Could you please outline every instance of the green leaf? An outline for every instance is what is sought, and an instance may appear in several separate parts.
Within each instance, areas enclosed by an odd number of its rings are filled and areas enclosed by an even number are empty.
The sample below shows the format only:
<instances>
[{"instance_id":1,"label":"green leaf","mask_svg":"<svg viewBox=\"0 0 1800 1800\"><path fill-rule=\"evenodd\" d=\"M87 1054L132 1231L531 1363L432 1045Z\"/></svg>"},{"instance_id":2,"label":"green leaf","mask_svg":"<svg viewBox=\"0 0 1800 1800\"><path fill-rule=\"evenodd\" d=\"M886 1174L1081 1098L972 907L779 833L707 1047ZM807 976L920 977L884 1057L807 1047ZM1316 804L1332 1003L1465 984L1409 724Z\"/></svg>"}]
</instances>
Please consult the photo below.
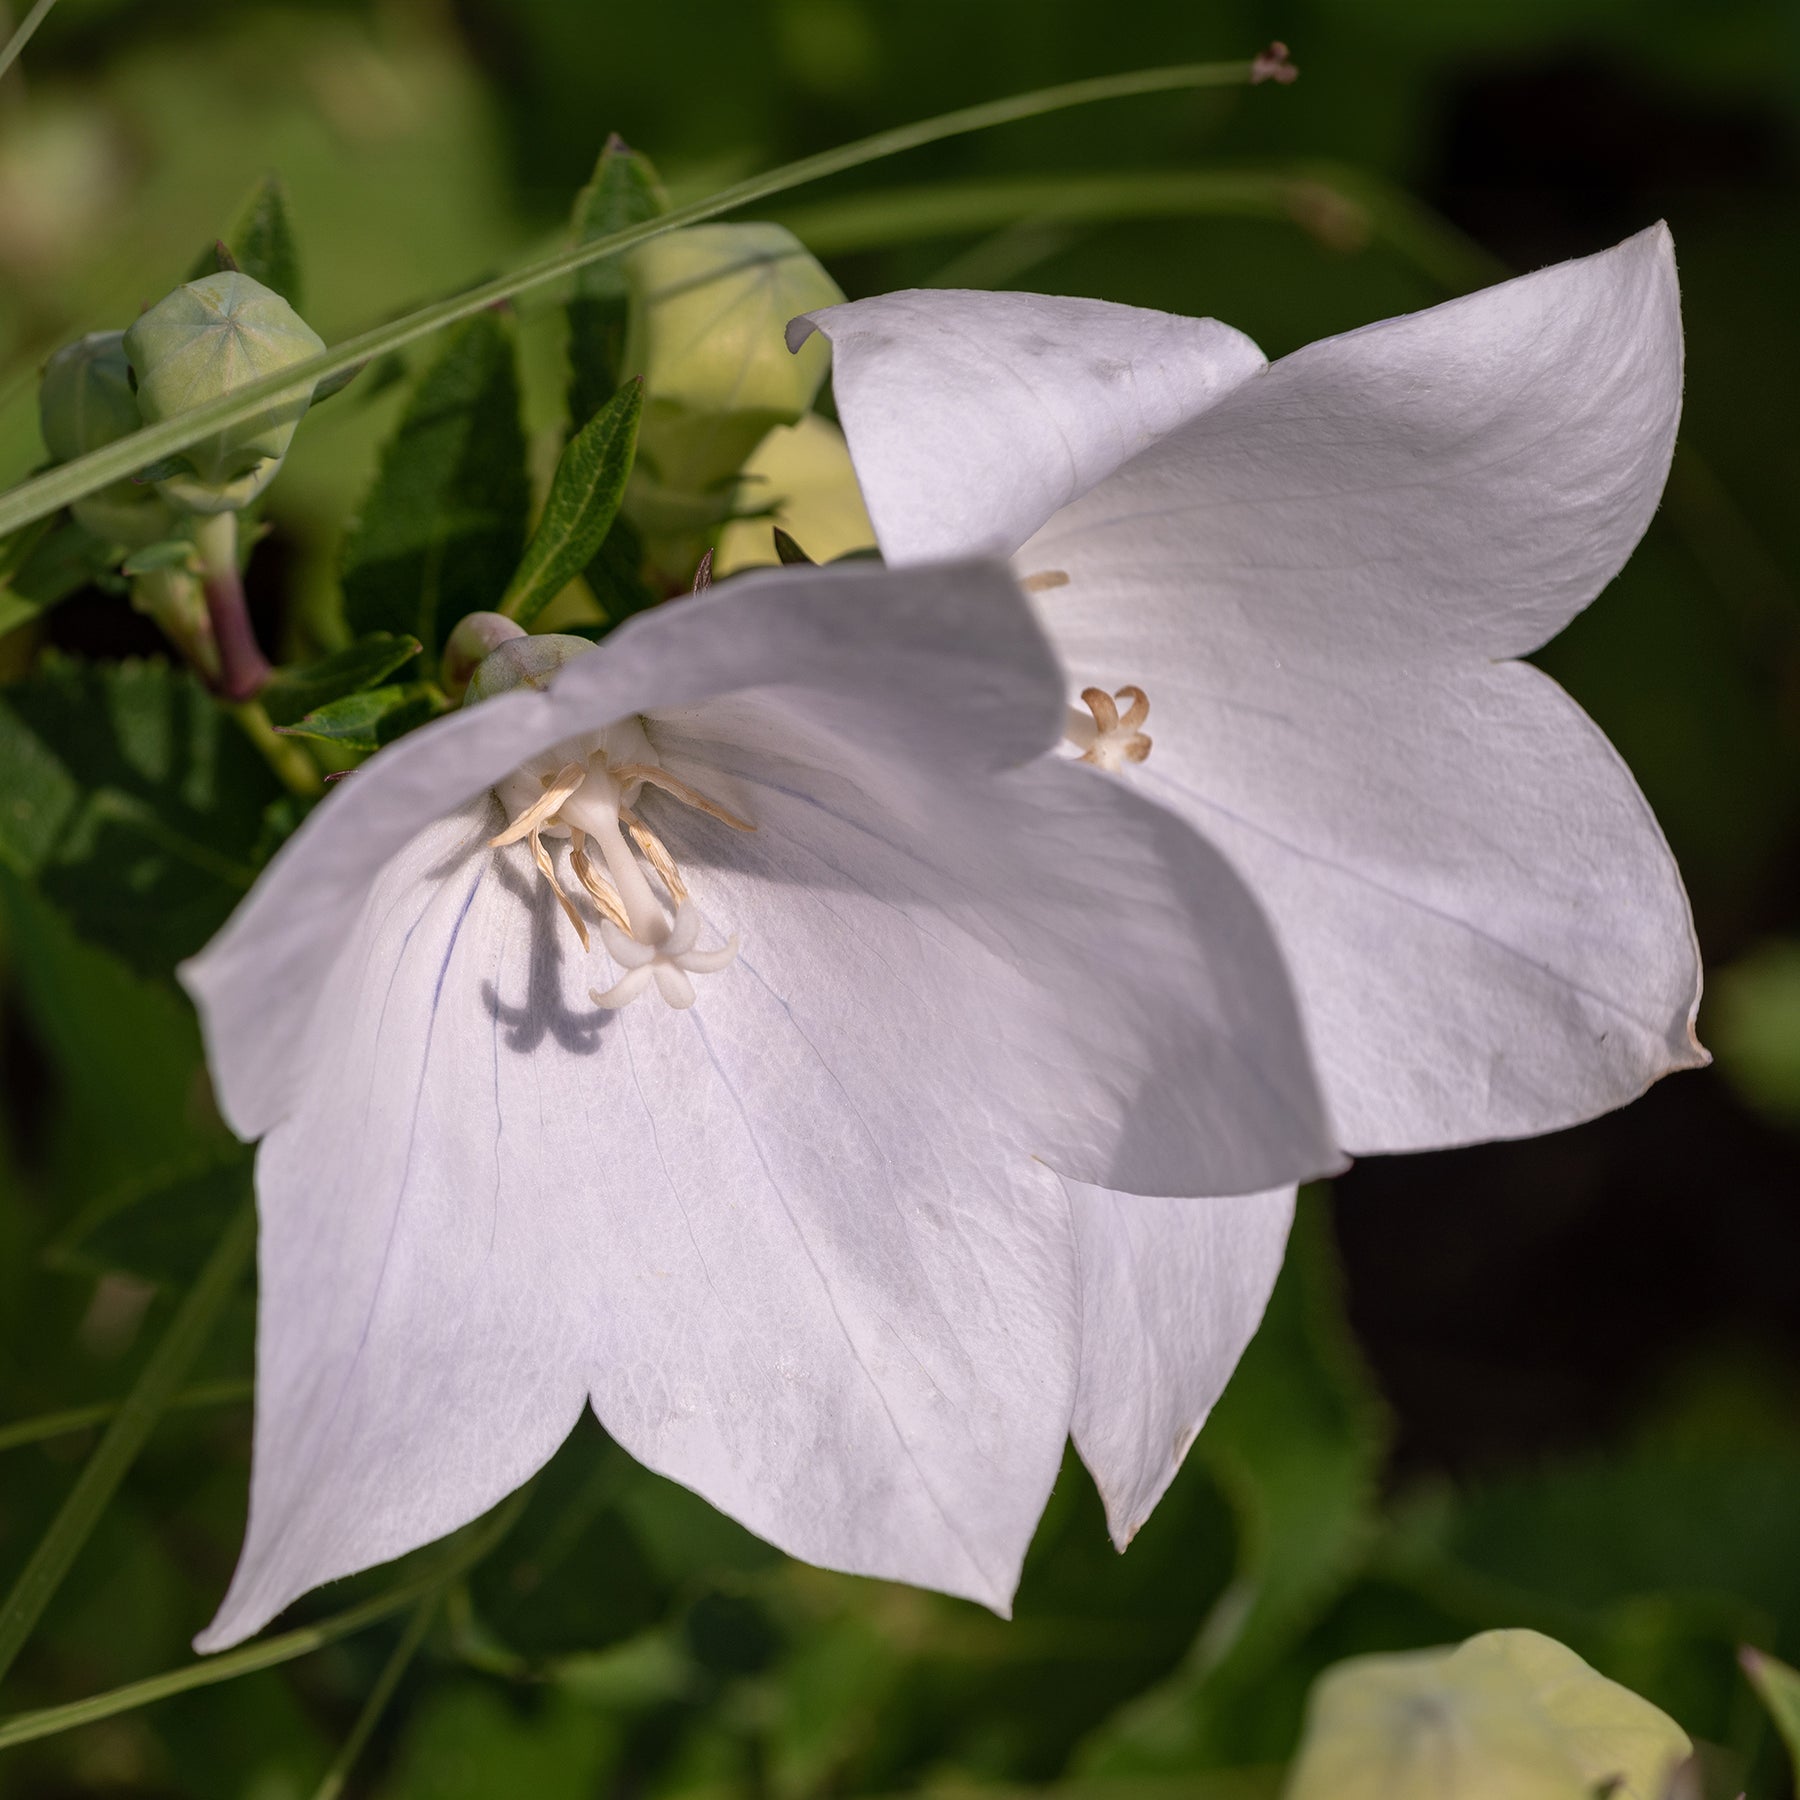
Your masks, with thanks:
<instances>
[{"instance_id":1,"label":"green leaf","mask_svg":"<svg viewBox=\"0 0 1800 1800\"><path fill-rule=\"evenodd\" d=\"M288 726L331 702L380 683L419 653L421 646L415 637L376 631L312 663L280 669L258 696L273 725Z\"/></svg>"},{"instance_id":2,"label":"green leaf","mask_svg":"<svg viewBox=\"0 0 1800 1800\"><path fill-rule=\"evenodd\" d=\"M617 260L594 263L577 272L567 307L570 375L568 401L570 420L579 428L615 395L627 315L626 281ZM574 241L580 243L603 237L667 213L670 204L652 164L615 134L607 139L591 180L577 197L572 220Z\"/></svg>"},{"instance_id":3,"label":"green leaf","mask_svg":"<svg viewBox=\"0 0 1800 1800\"><path fill-rule=\"evenodd\" d=\"M1373 1538L1389 1426L1345 1321L1325 1202L1313 1193L1303 1196L1287 1260L1261 1327L1194 1448L1231 1500L1239 1521L1239 1562L1232 1584L1211 1610L1186 1661L1168 1681L1128 1707L1091 1741L1082 1767L1093 1774L1136 1775L1259 1761L1285 1747L1254 1741L1260 1721L1253 1702L1273 1666L1356 1575Z\"/></svg>"},{"instance_id":4,"label":"green leaf","mask_svg":"<svg viewBox=\"0 0 1800 1800\"><path fill-rule=\"evenodd\" d=\"M520 559L530 499L513 336L509 325L495 314L481 314L460 326L421 380L394 435L385 448L374 487L345 544L343 578L347 619L358 634L385 631L414 635L433 661L452 625L467 612L493 609Z\"/></svg>"},{"instance_id":5,"label":"green leaf","mask_svg":"<svg viewBox=\"0 0 1800 1800\"><path fill-rule=\"evenodd\" d=\"M193 281L224 268L235 267L280 295L299 311L302 295L297 245L283 183L271 172L251 191L224 238L201 254L186 279ZM229 262L218 256L219 247L228 252Z\"/></svg>"},{"instance_id":6,"label":"green leaf","mask_svg":"<svg viewBox=\"0 0 1800 1800\"><path fill-rule=\"evenodd\" d=\"M116 956L77 937L64 913L0 865L0 930L6 941L9 988L42 1058L50 1092L34 1104L46 1178L56 1192L84 1204L120 1190L147 1169L190 1164L219 1152L224 1128L193 1105L205 1075L195 1011L165 982L137 976Z\"/></svg>"},{"instance_id":7,"label":"green leaf","mask_svg":"<svg viewBox=\"0 0 1800 1800\"><path fill-rule=\"evenodd\" d=\"M433 718L441 709L441 701L427 684L412 683L381 686L354 693L315 709L295 723L279 728L285 735L311 737L360 751L373 751Z\"/></svg>"},{"instance_id":8,"label":"green leaf","mask_svg":"<svg viewBox=\"0 0 1800 1800\"><path fill-rule=\"evenodd\" d=\"M557 1690L544 1695L528 1716L492 1685L464 1677L443 1683L424 1697L404 1731L381 1791L390 1800L484 1800L499 1794L531 1795L534 1800L582 1800L614 1789L609 1777L622 1750L623 1726L609 1711Z\"/></svg>"},{"instance_id":9,"label":"green leaf","mask_svg":"<svg viewBox=\"0 0 1800 1800\"><path fill-rule=\"evenodd\" d=\"M24 528L0 546L0 637L19 627L107 572L115 561L112 549L66 515L57 515Z\"/></svg>"},{"instance_id":10,"label":"green leaf","mask_svg":"<svg viewBox=\"0 0 1800 1800\"><path fill-rule=\"evenodd\" d=\"M267 809L280 790L263 761L248 750L234 721L219 709L191 675L158 662L89 664L50 654L26 680L0 689L0 764L9 774L0 803L0 860L37 885L83 935L114 950L140 971L163 973L203 944L251 884Z\"/></svg>"},{"instance_id":11,"label":"green leaf","mask_svg":"<svg viewBox=\"0 0 1800 1800\"><path fill-rule=\"evenodd\" d=\"M498 609L527 627L598 552L616 518L632 467L643 402L643 382L631 381L569 441L558 464L540 521Z\"/></svg>"},{"instance_id":12,"label":"green leaf","mask_svg":"<svg viewBox=\"0 0 1800 1800\"><path fill-rule=\"evenodd\" d=\"M216 1242L250 1196L250 1152L231 1143L212 1154L142 1176L96 1200L48 1249L45 1257L55 1267L93 1273L122 1271L165 1286L180 1287L194 1281Z\"/></svg>"},{"instance_id":13,"label":"green leaf","mask_svg":"<svg viewBox=\"0 0 1800 1800\"><path fill-rule=\"evenodd\" d=\"M1771 1716L1787 1749L1796 1778L1800 1780L1800 1672L1761 1651L1747 1647L1740 1652L1740 1660L1745 1674Z\"/></svg>"}]
</instances>

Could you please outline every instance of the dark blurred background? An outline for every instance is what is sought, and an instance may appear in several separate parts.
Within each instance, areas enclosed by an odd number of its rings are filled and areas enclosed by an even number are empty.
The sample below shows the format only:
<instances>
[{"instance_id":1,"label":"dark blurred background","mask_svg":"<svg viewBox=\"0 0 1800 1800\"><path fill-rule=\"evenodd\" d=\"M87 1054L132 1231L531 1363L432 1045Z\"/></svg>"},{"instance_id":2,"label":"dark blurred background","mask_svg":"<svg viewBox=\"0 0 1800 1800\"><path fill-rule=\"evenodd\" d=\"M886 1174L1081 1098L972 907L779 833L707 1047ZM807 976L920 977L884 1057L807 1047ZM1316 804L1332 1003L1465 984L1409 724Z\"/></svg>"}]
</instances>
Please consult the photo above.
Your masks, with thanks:
<instances>
[{"instance_id":1,"label":"dark blurred background","mask_svg":"<svg viewBox=\"0 0 1800 1800\"><path fill-rule=\"evenodd\" d=\"M1709 1742L1718 1791L1784 1792L1779 1760L1730 1664L1737 1640L1800 1656L1800 352L1800 7L1783 0L679 0L402 0L328 7L64 0L0 91L0 478L34 464L33 370L55 342L128 317L173 282L266 167L286 177L303 241L312 321L328 339L503 267L555 236L609 129L655 157L679 198L880 127L1055 80L1290 44L1296 85L1133 100L960 140L789 197L769 211L807 236L851 295L941 280L1076 293L1226 318L1274 354L1669 220L1682 273L1689 359L1683 441L1663 511L1624 576L1540 659L1606 729L1646 788L1686 874L1711 975L1701 1032L1719 1059L1609 1118L1547 1140L1361 1164L1314 1203L1270 1328L1160 1516L1119 1563L1071 1463L1010 1629L926 1598L771 1566L748 1540L583 1437L550 1472L571 1562L555 1611L526 1557L404 1686L360 1778L381 1794L868 1791L1127 1779L1223 1797L1267 1793L1313 1670L1352 1651L1444 1641L1490 1624L1536 1623L1651 1694ZM20 889L12 896L3 989L10 1173L8 1416L119 1391L140 1345L95 1309L159 1306L38 1256L165 1125L172 1086L118 1102L134 1071L121 1020L193 1057L176 1003L82 964L98 1025L57 1009L45 969L82 955ZM242 1410L175 1436L134 1477L131 1517L91 1549L17 1703L58 1699L177 1660L229 1559L242 1475ZM318 1659L0 1764L0 1793L308 1794L383 1648L357 1641ZM273 497L252 587L270 641L331 598L335 534L366 482L398 396L375 394L309 424ZM0 1461L0 1559L15 1566L86 1444L79 1439ZM53 641L87 657L153 653L155 635L115 597L92 592L58 612ZM561 347L525 304L528 407L549 418ZM962 226L901 241L921 183L965 197ZM1096 217L1057 208L1060 183L1118 177ZM1223 1625L1232 1593L1250 1605L1248 1639ZM975 182L1025 182L996 213ZM0 675L29 652L0 639Z\"/></svg>"}]
</instances>

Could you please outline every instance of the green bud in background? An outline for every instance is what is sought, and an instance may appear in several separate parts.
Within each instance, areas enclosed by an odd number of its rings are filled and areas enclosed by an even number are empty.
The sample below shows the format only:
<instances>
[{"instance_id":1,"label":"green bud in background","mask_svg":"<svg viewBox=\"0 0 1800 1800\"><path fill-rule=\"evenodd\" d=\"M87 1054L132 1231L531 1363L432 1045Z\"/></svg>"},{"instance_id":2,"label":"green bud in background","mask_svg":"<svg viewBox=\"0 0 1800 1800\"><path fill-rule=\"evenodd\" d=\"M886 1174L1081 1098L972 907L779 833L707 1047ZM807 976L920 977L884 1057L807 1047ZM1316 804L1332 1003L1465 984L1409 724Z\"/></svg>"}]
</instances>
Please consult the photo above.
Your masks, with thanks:
<instances>
[{"instance_id":1,"label":"green bud in background","mask_svg":"<svg viewBox=\"0 0 1800 1800\"><path fill-rule=\"evenodd\" d=\"M224 271L183 285L149 310L124 335L124 346L136 376L138 405L145 423L160 423L323 352L324 343L281 296L240 271ZM164 498L189 512L216 513L238 510L255 498L275 475L312 397L308 383L276 399L256 418L211 436L181 454L186 467L156 483Z\"/></svg>"},{"instance_id":2,"label":"green bud in background","mask_svg":"<svg viewBox=\"0 0 1800 1800\"><path fill-rule=\"evenodd\" d=\"M775 224L707 224L668 234L641 246L622 260L630 296L621 374L644 376L646 400L638 441L638 462L626 508L646 540L672 546L662 560L677 572L690 568L698 550L734 509L736 476L761 440L776 426L791 425L808 411L829 367L829 350L815 337L796 356L787 350L783 332L790 317L843 300L837 284L791 233Z\"/></svg>"},{"instance_id":3,"label":"green bud in background","mask_svg":"<svg viewBox=\"0 0 1800 1800\"><path fill-rule=\"evenodd\" d=\"M462 704L472 705L520 687L542 689L565 662L595 648L587 638L561 634L544 634L532 636L519 635L502 642L481 660L469 680ZM475 619L488 619L497 615L469 615Z\"/></svg>"},{"instance_id":4,"label":"green bud in background","mask_svg":"<svg viewBox=\"0 0 1800 1800\"><path fill-rule=\"evenodd\" d=\"M66 462L135 432L142 422L124 346L124 332L95 332L57 350L46 363L39 394L40 426L46 446L55 461ZM75 502L70 510L80 525L106 543L132 550L169 537L178 529L177 517L152 489L126 479Z\"/></svg>"},{"instance_id":5,"label":"green bud in background","mask_svg":"<svg viewBox=\"0 0 1800 1800\"><path fill-rule=\"evenodd\" d=\"M1525 1629L1482 1633L1454 1649L1354 1658L1325 1672L1310 1695L1303 1741L1282 1800L1591 1800L1600 1791L1617 1800L1662 1800L1693 1747L1685 1732L1657 1708L1597 1672L1557 1641Z\"/></svg>"},{"instance_id":6,"label":"green bud in background","mask_svg":"<svg viewBox=\"0 0 1800 1800\"><path fill-rule=\"evenodd\" d=\"M498 612L482 611L465 615L450 632L440 660L439 679L445 693L453 702L462 699L480 665L501 645L525 637L525 630L514 620Z\"/></svg>"}]
</instances>

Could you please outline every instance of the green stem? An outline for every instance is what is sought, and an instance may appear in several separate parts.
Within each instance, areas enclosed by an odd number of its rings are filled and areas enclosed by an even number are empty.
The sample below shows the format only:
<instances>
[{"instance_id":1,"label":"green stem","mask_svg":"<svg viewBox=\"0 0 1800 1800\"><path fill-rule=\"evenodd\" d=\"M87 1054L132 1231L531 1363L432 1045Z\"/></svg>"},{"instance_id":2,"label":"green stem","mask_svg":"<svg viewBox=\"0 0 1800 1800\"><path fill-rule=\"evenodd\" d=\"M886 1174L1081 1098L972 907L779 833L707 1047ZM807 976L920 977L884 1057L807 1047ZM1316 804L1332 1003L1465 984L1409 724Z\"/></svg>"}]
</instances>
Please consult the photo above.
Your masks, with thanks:
<instances>
[{"instance_id":1,"label":"green stem","mask_svg":"<svg viewBox=\"0 0 1800 1800\"><path fill-rule=\"evenodd\" d=\"M291 1661L364 1629L443 1590L469 1570L501 1540L522 1511L529 1489L522 1489L472 1528L444 1563L382 1594L320 1622L79 1701L15 1715L0 1722L0 1751L117 1715L177 1694L220 1683Z\"/></svg>"},{"instance_id":2,"label":"green stem","mask_svg":"<svg viewBox=\"0 0 1800 1800\"><path fill-rule=\"evenodd\" d=\"M437 1613L442 1594L440 1586L421 1600L382 1670L337 1758L315 1791L314 1800L339 1800L349 1775L384 1712L408 1666L422 1644Z\"/></svg>"},{"instance_id":3,"label":"green stem","mask_svg":"<svg viewBox=\"0 0 1800 1800\"><path fill-rule=\"evenodd\" d=\"M254 1212L247 1204L225 1231L59 1511L0 1608L0 1679L7 1672L161 1415L165 1411L248 1265L255 1240Z\"/></svg>"},{"instance_id":4,"label":"green stem","mask_svg":"<svg viewBox=\"0 0 1800 1800\"><path fill-rule=\"evenodd\" d=\"M105 1401L0 1426L0 1452L79 1432L105 1422L120 1411L123 1401ZM253 1384L247 1379L236 1378L195 1385L174 1396L164 1409L171 1412L239 1403L252 1398Z\"/></svg>"},{"instance_id":5,"label":"green stem","mask_svg":"<svg viewBox=\"0 0 1800 1800\"><path fill-rule=\"evenodd\" d=\"M323 781L318 767L301 743L294 738L277 733L261 701L249 700L230 708L239 725L289 792L303 799L315 797L323 791Z\"/></svg>"},{"instance_id":6,"label":"green stem","mask_svg":"<svg viewBox=\"0 0 1800 1800\"><path fill-rule=\"evenodd\" d=\"M0 52L0 78L7 73L56 3L56 0L38 0Z\"/></svg>"},{"instance_id":7,"label":"green stem","mask_svg":"<svg viewBox=\"0 0 1800 1800\"><path fill-rule=\"evenodd\" d=\"M280 371L179 416L145 428L18 485L0 499L0 536L249 418L302 383L317 383L664 233L723 214L802 185L929 144L1082 105L1171 91L1248 84L1256 70L1249 60L1160 68L1070 83L971 107L880 133L749 179L658 217L551 254L515 271L348 339L320 356Z\"/></svg>"}]
</instances>

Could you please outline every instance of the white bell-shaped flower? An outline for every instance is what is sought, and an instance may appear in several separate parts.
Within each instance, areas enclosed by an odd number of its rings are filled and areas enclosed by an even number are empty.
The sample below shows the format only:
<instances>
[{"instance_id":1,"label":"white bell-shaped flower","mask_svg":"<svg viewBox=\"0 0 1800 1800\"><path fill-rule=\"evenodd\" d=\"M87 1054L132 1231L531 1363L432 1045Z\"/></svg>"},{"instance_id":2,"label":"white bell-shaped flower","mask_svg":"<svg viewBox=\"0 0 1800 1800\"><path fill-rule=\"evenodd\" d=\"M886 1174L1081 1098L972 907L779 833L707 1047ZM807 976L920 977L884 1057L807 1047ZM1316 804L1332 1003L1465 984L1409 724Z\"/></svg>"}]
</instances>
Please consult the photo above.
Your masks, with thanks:
<instances>
[{"instance_id":1,"label":"white bell-shaped flower","mask_svg":"<svg viewBox=\"0 0 1800 1800\"><path fill-rule=\"evenodd\" d=\"M240 1135L261 1138L258 1390L249 1534L232 1588L202 1647L237 1642L310 1587L410 1549L477 1516L547 1460L589 1402L619 1443L799 1557L1007 1604L1074 1413L1082 1340L1080 1249L1062 1178L1163 1191L1256 1189L1316 1173L1334 1159L1285 971L1264 918L1226 862L1167 810L1051 754L1064 712L1061 671L1007 571L984 564L903 573L860 564L754 573L633 619L599 646L494 694L383 749L323 801L183 979L199 1004L220 1104Z\"/></svg>"},{"instance_id":2,"label":"white bell-shaped flower","mask_svg":"<svg viewBox=\"0 0 1800 1800\"><path fill-rule=\"evenodd\" d=\"M1672 244L1660 225L1607 252L1309 346L1273 364L1229 326L1083 299L949 291L894 293L796 319L790 343L817 329L832 341L834 394L872 522L890 565L982 554L1009 556L1070 673L1070 747L1180 814L1222 850L1269 912L1291 965L1340 1144L1353 1154L1420 1149L1554 1130L1626 1102L1664 1073L1706 1061L1693 1033L1701 970L1683 883L1633 777L1591 721L1524 657L1562 629L1618 572L1651 519L1669 467L1680 404L1683 347ZM1099 1482L1121 1545L1146 1517L1230 1371L1278 1269L1291 1197L1199 1208L1093 1193L1078 1200L1089 1298L1077 1442Z\"/></svg>"}]
</instances>

